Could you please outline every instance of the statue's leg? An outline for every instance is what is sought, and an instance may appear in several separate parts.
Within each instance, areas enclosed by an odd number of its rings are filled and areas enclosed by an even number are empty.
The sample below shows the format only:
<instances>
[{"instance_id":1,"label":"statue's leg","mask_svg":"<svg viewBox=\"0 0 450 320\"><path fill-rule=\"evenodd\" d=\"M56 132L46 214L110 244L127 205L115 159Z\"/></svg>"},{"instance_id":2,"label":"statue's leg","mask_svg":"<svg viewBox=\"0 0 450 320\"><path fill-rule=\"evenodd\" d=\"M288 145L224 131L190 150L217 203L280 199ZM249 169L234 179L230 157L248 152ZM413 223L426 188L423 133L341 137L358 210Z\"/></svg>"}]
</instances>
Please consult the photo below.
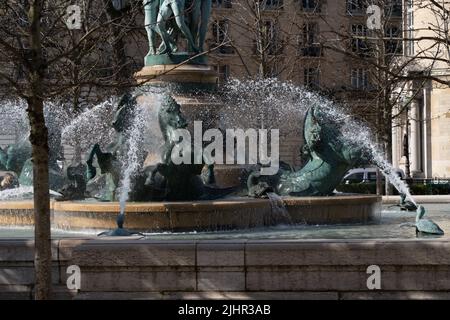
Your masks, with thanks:
<instances>
[{"instance_id":1,"label":"statue's leg","mask_svg":"<svg viewBox=\"0 0 450 320\"><path fill-rule=\"evenodd\" d=\"M209 19L211 12L212 0L201 0L201 18L199 36L198 40L198 44L200 52L204 52L204 45L206 38L208 30L208 25Z\"/></svg>"},{"instance_id":2,"label":"statue's leg","mask_svg":"<svg viewBox=\"0 0 450 320\"><path fill-rule=\"evenodd\" d=\"M172 26L170 29L169 27L168 33L170 36L170 47L172 51L172 52L176 52L178 50L177 45L177 32Z\"/></svg>"},{"instance_id":3,"label":"statue's leg","mask_svg":"<svg viewBox=\"0 0 450 320\"><path fill-rule=\"evenodd\" d=\"M92 165L93 159L94 157L97 153L99 149L100 149L99 144L95 144L91 149L87 158L86 162L88 165Z\"/></svg>"},{"instance_id":4,"label":"statue's leg","mask_svg":"<svg viewBox=\"0 0 450 320\"><path fill-rule=\"evenodd\" d=\"M185 22L184 15L184 1L182 1L183 5L181 7L179 2L174 5L172 5L172 9L174 14L176 23L183 34L186 38L187 39L189 48L193 50L193 52L200 52L194 42L194 40L190 31L188 27Z\"/></svg>"},{"instance_id":5,"label":"statue's leg","mask_svg":"<svg viewBox=\"0 0 450 320\"><path fill-rule=\"evenodd\" d=\"M167 20L170 16L172 12L171 8L167 5L163 5L165 6L160 7L157 20L157 27L164 44L164 46L163 50L159 52L159 54L170 53L171 49L170 48L170 37L168 33L166 28Z\"/></svg>"},{"instance_id":6,"label":"statue's leg","mask_svg":"<svg viewBox=\"0 0 450 320\"><path fill-rule=\"evenodd\" d=\"M176 42L173 38L175 33L172 27L168 31L170 42L170 51L173 52L173 53L178 51L178 46L177 48ZM165 50L165 46L164 42L162 42L159 47L157 52L161 52Z\"/></svg>"},{"instance_id":7,"label":"statue's leg","mask_svg":"<svg viewBox=\"0 0 450 320\"><path fill-rule=\"evenodd\" d=\"M193 37L195 45L198 47L199 45L198 41L199 39L200 22L201 14L201 6L202 0L193 0L191 16L190 21L189 21L191 33ZM193 48L190 48L190 51L193 51Z\"/></svg>"},{"instance_id":8,"label":"statue's leg","mask_svg":"<svg viewBox=\"0 0 450 320\"><path fill-rule=\"evenodd\" d=\"M145 20L145 26L149 43L149 50L148 55L152 55L156 54L156 44L155 33L157 21L158 10L159 4L159 0L143 0L144 4Z\"/></svg>"},{"instance_id":9,"label":"statue's leg","mask_svg":"<svg viewBox=\"0 0 450 320\"><path fill-rule=\"evenodd\" d=\"M94 156L98 155L99 152L101 152L100 147L98 144L95 144L92 148L89 154L88 158L86 162L87 166L87 180L90 180L96 176L96 168L92 165Z\"/></svg>"},{"instance_id":10,"label":"statue's leg","mask_svg":"<svg viewBox=\"0 0 450 320\"><path fill-rule=\"evenodd\" d=\"M164 151L162 157L162 162L163 164L167 164L171 163L172 159L171 160L172 152L172 151L176 144L175 142L171 141L169 144L164 147Z\"/></svg>"}]
</instances>

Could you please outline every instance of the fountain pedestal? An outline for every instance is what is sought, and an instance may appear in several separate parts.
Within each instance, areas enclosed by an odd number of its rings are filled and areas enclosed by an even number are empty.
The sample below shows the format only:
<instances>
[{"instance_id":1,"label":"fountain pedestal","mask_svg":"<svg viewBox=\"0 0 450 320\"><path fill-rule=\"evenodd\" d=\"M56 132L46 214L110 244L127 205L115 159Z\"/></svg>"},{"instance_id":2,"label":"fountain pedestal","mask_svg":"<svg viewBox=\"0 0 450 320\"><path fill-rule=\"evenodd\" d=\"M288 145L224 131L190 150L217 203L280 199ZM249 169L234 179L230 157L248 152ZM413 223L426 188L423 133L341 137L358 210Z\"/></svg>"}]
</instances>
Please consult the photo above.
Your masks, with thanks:
<instances>
[{"instance_id":1,"label":"fountain pedestal","mask_svg":"<svg viewBox=\"0 0 450 320\"><path fill-rule=\"evenodd\" d=\"M146 66L140 71L135 74L135 78L139 84L146 84L154 86L171 86L177 91L194 93L193 92L216 90L218 81L217 73L209 65L191 64L186 64L176 65L170 64L168 65L158 65Z\"/></svg>"},{"instance_id":2,"label":"fountain pedestal","mask_svg":"<svg viewBox=\"0 0 450 320\"><path fill-rule=\"evenodd\" d=\"M181 107L183 113L187 118L190 125L188 129L193 133L193 125L194 121L202 121L203 131L212 128L218 128L219 116L222 105L216 99L212 99L210 94L217 91L218 81L218 76L212 67L205 64L169 64L167 65L156 65L146 66L140 71L135 74L135 78L138 83L148 86L160 88L167 88L173 97ZM216 178L216 184L221 187L230 187L240 185L240 177L242 170L241 166L233 165L216 165L214 170Z\"/></svg>"}]
</instances>

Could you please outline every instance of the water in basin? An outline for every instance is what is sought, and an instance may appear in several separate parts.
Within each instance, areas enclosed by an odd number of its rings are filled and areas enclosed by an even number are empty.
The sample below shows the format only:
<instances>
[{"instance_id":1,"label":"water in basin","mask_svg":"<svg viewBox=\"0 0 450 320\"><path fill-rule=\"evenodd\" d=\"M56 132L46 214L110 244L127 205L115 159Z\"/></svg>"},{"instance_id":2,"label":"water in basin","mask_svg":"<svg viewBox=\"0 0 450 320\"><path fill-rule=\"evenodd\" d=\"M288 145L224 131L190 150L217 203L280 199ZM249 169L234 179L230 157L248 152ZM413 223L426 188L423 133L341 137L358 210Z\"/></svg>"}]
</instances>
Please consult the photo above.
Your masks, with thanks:
<instances>
[{"instance_id":1,"label":"water in basin","mask_svg":"<svg viewBox=\"0 0 450 320\"><path fill-rule=\"evenodd\" d=\"M379 220L371 224L359 225L322 225L318 226L308 225L297 225L293 226L281 225L274 227L256 228L256 229L207 232L165 233L159 233L145 234L145 239L162 240L228 240L232 239L253 240L274 239L285 240L310 239L416 239L415 230L411 227L401 226L402 223L414 221L415 216L415 212L400 211L395 207L391 208L384 204ZM426 204L427 213L427 217L439 224L446 234L439 238L450 239L450 204ZM34 235L32 228L20 228L12 226L6 228L4 227L0 228L0 238L30 238ZM52 230L53 238L96 238L97 231L92 230L72 231ZM426 239L430 239L429 235Z\"/></svg>"}]
</instances>

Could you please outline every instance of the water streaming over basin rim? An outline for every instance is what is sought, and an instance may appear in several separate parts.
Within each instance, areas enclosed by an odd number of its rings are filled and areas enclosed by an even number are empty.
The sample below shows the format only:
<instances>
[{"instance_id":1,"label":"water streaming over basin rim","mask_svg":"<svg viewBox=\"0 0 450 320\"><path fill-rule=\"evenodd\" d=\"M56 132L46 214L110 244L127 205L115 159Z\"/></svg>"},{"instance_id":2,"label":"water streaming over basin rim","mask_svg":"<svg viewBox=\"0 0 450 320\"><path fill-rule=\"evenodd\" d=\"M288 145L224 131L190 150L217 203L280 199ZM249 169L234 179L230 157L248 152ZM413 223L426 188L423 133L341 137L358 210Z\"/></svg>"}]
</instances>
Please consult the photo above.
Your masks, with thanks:
<instances>
[{"instance_id":1,"label":"water streaming over basin rim","mask_svg":"<svg viewBox=\"0 0 450 320\"><path fill-rule=\"evenodd\" d=\"M381 211L381 198L373 195L340 195L326 197L271 197L271 199L254 199L246 197L228 197L224 199L214 200L170 202L131 202L127 204L125 218L125 227L135 231L150 232L211 231L216 231L240 229L246 229L284 224L346 224L365 223L378 219ZM116 202L81 201L51 201L52 226L64 230L74 230L93 229L101 231L117 227L116 219L120 211L120 203ZM30 199L25 201L0 201L0 226L33 226L33 203Z\"/></svg>"},{"instance_id":2,"label":"water streaming over basin rim","mask_svg":"<svg viewBox=\"0 0 450 320\"><path fill-rule=\"evenodd\" d=\"M206 232L185 232L173 233L169 232L145 234L145 239L162 240L270 240L335 239L415 239L416 237L414 228L408 227L401 227L400 224L414 221L415 212L406 212L384 206L379 221L368 224L348 225L325 225L317 226L295 225L293 226L281 225L273 227L257 228L244 230L237 230ZM446 234L439 239L450 240L450 205L434 204L425 205L427 212L427 217L439 224ZM31 238L33 235L33 228L13 227L0 227L0 239L11 238ZM99 230L66 231L60 230L53 230L53 238L95 238Z\"/></svg>"}]
</instances>

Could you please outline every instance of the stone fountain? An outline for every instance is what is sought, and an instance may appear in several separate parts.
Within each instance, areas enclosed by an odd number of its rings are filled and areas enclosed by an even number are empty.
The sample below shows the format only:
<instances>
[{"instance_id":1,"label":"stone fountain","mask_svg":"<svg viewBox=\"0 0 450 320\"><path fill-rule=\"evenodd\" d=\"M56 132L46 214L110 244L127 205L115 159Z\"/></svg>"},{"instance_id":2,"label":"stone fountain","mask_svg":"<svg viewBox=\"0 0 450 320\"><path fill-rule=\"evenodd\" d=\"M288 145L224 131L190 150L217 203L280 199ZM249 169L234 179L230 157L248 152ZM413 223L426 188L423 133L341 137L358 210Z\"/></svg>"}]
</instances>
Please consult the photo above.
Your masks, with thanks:
<instances>
[{"instance_id":1,"label":"stone fountain","mask_svg":"<svg viewBox=\"0 0 450 320\"><path fill-rule=\"evenodd\" d=\"M381 198L377 196L335 194L334 189L348 169L366 163L375 163L389 176L390 168L369 144L357 139L364 134L351 129L350 139L345 135L347 123L339 121L335 113L327 113L323 101L314 96L309 102L303 125L305 164L298 171L282 163L276 175L262 175L261 166L245 167L209 164L202 161L196 164L176 164L171 157L172 152L180 143L173 135L176 129L191 128L194 120L211 120L205 128L218 126L215 115L226 111L211 95L217 88L216 76L201 54L211 1L194 1L193 21L196 28L186 28L184 19L176 19L178 27L189 42L187 52L178 52L174 37L157 18L159 1L151 1L145 7L147 25L159 28L147 28L150 46L144 68L134 76L144 90L123 95L116 103L111 127L113 137L108 145L93 143L85 159L76 156L63 175L58 166L58 143L53 144L51 159L54 188L59 188L58 200L51 200L51 213L53 228L68 230L114 230L109 235L127 235L138 232L218 231L272 226L280 224L366 224L381 213ZM391 231L396 228L390 224L379 229L377 225L344 227L351 240L341 236L337 238L281 237L277 228L243 231L238 239L233 232L219 233L201 233L178 234L164 235L151 234L146 238L84 239L57 238L56 232L52 232L52 259L55 266L54 298L105 299L290 299L449 298L448 271L450 246L448 239L404 239L400 237L383 238L387 228ZM0 152L0 189L0 210L0 226L33 226L33 202L28 200L4 200L4 196L31 184L29 145L26 138ZM0 240L0 297L30 299L35 286L32 274L34 252L31 239L7 239ZM156 125L160 128L163 145L156 162L149 161L156 154L147 154L137 138L147 124L138 116L150 107L158 107ZM429 221L422 219L425 210L420 205L415 227L417 232L441 230ZM82 271L81 282L74 288L68 286L73 266ZM165 6L162 16L167 17L181 8ZM304 236L305 227L289 227L289 232ZM381 287L372 281L378 269L382 276ZM316 235L328 227L310 227L308 232ZM382 238L372 238L371 227L377 229ZM395 178L392 183L403 193L407 192ZM157 33L164 42L156 48ZM352 228L359 230L352 236Z\"/></svg>"},{"instance_id":2,"label":"stone fountain","mask_svg":"<svg viewBox=\"0 0 450 320\"><path fill-rule=\"evenodd\" d=\"M334 190L349 169L371 159L363 148L343 142L340 138L339 123L330 123L320 111L320 105L311 106L305 118L303 129L305 143L304 150L309 159L305 166L297 172L283 167L274 176L262 176L258 166L249 171L237 166L206 164L204 160L196 164L174 164L170 154L181 141L173 139L175 130L185 128L192 130L194 120L206 123L205 130L219 125L215 120L222 110L220 103L210 97L217 89L216 72L208 65L206 56L202 54L211 4L206 1L197 1L198 5L189 18L190 29L182 15L175 19L177 26L172 34L167 33L166 20L156 21L158 9L161 16L170 16L179 9L176 1L160 10L154 1L145 5L145 17L150 50L145 58L145 67L134 75L142 90L132 93L127 93L118 101L112 126L115 133L114 141L103 150L97 143L91 148L86 161L74 161L67 169L64 187L59 189L62 196L51 204L53 226L62 229L113 229L116 225L123 230L125 213L127 229L140 232L241 229L286 223L291 224L303 223L318 224L365 223L375 218L380 211L381 197L366 195L333 195ZM158 122L164 142L159 163L144 166L146 155L139 147L134 155L135 172L124 167L122 160L131 147L127 134L133 120L144 105L155 105L154 89L161 89L164 93L159 105ZM24 201L0 202L0 225L32 225L32 202ZM178 50L176 39L179 35L187 40L187 51ZM81 201L87 193L101 201ZM20 149L21 155L27 152L26 144ZM161 46L156 46L156 36L161 39Z\"/></svg>"}]
</instances>

